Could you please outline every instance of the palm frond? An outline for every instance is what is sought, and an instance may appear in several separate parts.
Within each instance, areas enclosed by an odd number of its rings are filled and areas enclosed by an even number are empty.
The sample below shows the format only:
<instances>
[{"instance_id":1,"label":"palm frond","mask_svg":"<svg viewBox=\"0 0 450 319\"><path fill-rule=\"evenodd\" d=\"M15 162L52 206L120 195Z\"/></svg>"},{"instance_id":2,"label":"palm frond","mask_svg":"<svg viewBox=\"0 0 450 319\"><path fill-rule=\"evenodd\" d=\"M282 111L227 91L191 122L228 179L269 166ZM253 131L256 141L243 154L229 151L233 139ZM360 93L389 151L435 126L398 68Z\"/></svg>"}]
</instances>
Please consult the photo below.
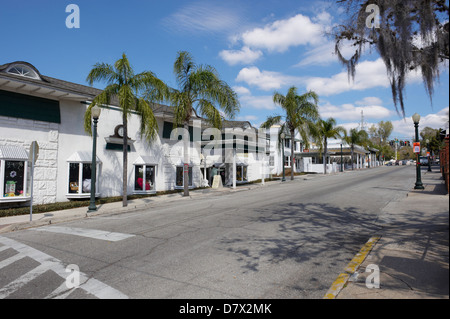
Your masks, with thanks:
<instances>
[{"instance_id":1,"label":"palm frond","mask_svg":"<svg viewBox=\"0 0 450 319\"><path fill-rule=\"evenodd\" d=\"M121 83L125 84L128 83L129 79L133 78L134 76L134 72L127 57L124 52L121 59L117 60L114 65L114 69L115 68L117 73L121 75L120 76Z\"/></svg>"},{"instance_id":2,"label":"palm frond","mask_svg":"<svg viewBox=\"0 0 450 319\"><path fill-rule=\"evenodd\" d=\"M202 99L198 101L198 108L200 112L201 115L205 117L208 122L215 128L220 129L218 130L222 129L222 117L219 111L209 100Z\"/></svg>"},{"instance_id":3,"label":"palm frond","mask_svg":"<svg viewBox=\"0 0 450 319\"><path fill-rule=\"evenodd\" d=\"M277 125L281 125L282 120L282 116L278 115L274 116L268 116L265 122L263 122L260 126L261 128L270 129L272 126Z\"/></svg>"},{"instance_id":4,"label":"palm frond","mask_svg":"<svg viewBox=\"0 0 450 319\"><path fill-rule=\"evenodd\" d=\"M112 65L105 63L96 63L91 70L88 75L86 79L86 81L90 84L88 85L93 85L94 82L101 82L103 81L107 83L107 84L111 84L117 82L119 78L119 74L117 73Z\"/></svg>"},{"instance_id":5,"label":"palm frond","mask_svg":"<svg viewBox=\"0 0 450 319\"><path fill-rule=\"evenodd\" d=\"M142 98L141 98L136 101L136 110L140 117L140 137L145 136L148 142L154 139L157 135L158 129L158 125L152 109L149 102Z\"/></svg>"}]
</instances>

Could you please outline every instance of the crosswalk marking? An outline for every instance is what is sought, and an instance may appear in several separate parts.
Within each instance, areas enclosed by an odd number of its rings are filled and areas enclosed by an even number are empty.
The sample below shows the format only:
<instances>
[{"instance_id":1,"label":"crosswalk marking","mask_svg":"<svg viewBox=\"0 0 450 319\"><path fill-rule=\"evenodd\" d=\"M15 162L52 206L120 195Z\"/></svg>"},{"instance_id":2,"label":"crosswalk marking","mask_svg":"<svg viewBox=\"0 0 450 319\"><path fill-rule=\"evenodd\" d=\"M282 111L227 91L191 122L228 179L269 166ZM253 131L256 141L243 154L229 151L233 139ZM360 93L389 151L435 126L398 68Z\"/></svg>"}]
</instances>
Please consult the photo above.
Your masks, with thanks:
<instances>
[{"instance_id":1,"label":"crosswalk marking","mask_svg":"<svg viewBox=\"0 0 450 319\"><path fill-rule=\"evenodd\" d=\"M2 288L0 288L0 299L3 299L7 297L12 293L19 289L26 284L37 277L49 270L49 264L41 264L35 268L18 278Z\"/></svg>"},{"instance_id":2,"label":"crosswalk marking","mask_svg":"<svg viewBox=\"0 0 450 319\"><path fill-rule=\"evenodd\" d=\"M33 229L33 230L37 231L41 231L57 233L66 234L97 239L102 240L108 241L115 242L127 239L135 236L136 235L104 231L100 230L77 228L57 226L45 226Z\"/></svg>"},{"instance_id":3,"label":"crosswalk marking","mask_svg":"<svg viewBox=\"0 0 450 319\"><path fill-rule=\"evenodd\" d=\"M29 282L47 271L51 270L65 280L68 274L65 267L62 262L48 255L33 248L11 239L0 236L0 248L3 247L11 248L19 253L0 262L0 269L17 261L25 257L31 258L40 263L40 265L3 287L0 287L0 299L5 298L22 287ZM119 291L93 278L89 278L86 274L80 272L80 285L77 289L81 289L94 296L101 299L127 299L128 297ZM66 297L75 290L67 288L64 283L46 297Z\"/></svg>"},{"instance_id":4,"label":"crosswalk marking","mask_svg":"<svg viewBox=\"0 0 450 319\"><path fill-rule=\"evenodd\" d=\"M25 256L21 254L17 254L13 256L4 260L0 261L0 269L1 269L19 260L24 258Z\"/></svg>"}]
</instances>

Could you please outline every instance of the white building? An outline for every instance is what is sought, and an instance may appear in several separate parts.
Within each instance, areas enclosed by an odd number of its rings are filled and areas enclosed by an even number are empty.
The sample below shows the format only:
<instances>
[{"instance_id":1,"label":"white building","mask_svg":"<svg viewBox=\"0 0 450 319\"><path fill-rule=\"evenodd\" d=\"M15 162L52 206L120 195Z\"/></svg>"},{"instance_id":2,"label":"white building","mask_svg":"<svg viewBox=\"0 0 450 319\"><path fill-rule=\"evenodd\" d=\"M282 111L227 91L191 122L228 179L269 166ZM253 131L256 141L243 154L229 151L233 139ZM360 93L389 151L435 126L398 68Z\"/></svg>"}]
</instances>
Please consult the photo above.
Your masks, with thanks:
<instances>
[{"instance_id":1,"label":"white building","mask_svg":"<svg viewBox=\"0 0 450 319\"><path fill-rule=\"evenodd\" d=\"M274 175L281 175L283 170L283 163L285 170L291 170L291 161L294 160L294 173L302 172L315 173L324 173L323 155L315 144L311 143L310 147L306 149L299 133L297 131L293 140L289 135L285 136L284 142L280 142L279 134L280 126L274 126L270 128L268 135L269 141L266 148L270 150L269 161L270 173ZM327 147L327 173L334 173L339 171L352 169L351 152L351 146L339 139L329 139ZM367 149L358 145L354 145L353 154L353 169L369 168L381 165L376 156L377 149ZM294 143L294 155L291 154L291 143ZM282 145L279 143L284 143L284 150ZM283 158L283 150L284 152L284 161Z\"/></svg>"},{"instance_id":2,"label":"white building","mask_svg":"<svg viewBox=\"0 0 450 319\"><path fill-rule=\"evenodd\" d=\"M33 178L33 204L39 204L59 202L90 197L91 168L93 139L85 132L83 124L85 112L90 101L102 91L97 89L41 75L34 66L26 62L15 62L0 65L0 208L15 203L27 203L31 197L31 157L30 146L35 140L40 149L35 164ZM190 142L189 185L193 188L205 186L204 170L206 166L206 179L210 182L211 168L215 165L225 185L253 181L262 178L266 159L264 147L258 147L258 133L248 122L226 121L221 135L220 147L213 148L210 133L216 133L194 113L192 125L194 142ZM153 109L159 126L158 136L151 144L141 139L139 132L140 123L137 115L130 115L128 125L129 150L128 157L128 194L144 194L174 189L183 187L183 143L173 129L173 109L163 105L154 105ZM121 131L122 116L116 105L103 106L98 123L97 156L97 173L96 194L100 197L121 196L122 184L122 153L123 145ZM265 146L265 140L260 144Z\"/></svg>"}]
</instances>

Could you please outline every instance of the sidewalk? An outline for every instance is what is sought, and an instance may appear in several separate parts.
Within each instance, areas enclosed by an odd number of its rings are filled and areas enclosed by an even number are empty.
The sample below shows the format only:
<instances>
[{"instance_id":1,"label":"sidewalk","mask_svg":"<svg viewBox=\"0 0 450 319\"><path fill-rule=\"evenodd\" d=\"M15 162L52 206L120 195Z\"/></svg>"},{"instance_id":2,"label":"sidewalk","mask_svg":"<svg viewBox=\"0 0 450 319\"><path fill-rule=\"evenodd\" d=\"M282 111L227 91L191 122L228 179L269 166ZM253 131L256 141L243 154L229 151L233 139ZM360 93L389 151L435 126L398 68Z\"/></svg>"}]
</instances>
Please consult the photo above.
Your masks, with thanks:
<instances>
[{"instance_id":1,"label":"sidewalk","mask_svg":"<svg viewBox=\"0 0 450 319\"><path fill-rule=\"evenodd\" d=\"M184 197L182 192L178 193L148 197L138 199L128 200L128 207L122 207L122 202L117 202L97 205L97 212L87 213L88 207L82 207L38 214L33 214L31 223L29 214L17 216L5 217L0 217L0 234L29 228L58 223L106 214L114 214L144 209L155 205L189 199ZM259 183L240 185L234 189L230 187L224 187L216 189L208 188L189 191L189 198L194 198L206 196L213 196L225 193L229 193L247 190L264 186L270 184L277 183L281 183L278 181L266 181L264 185Z\"/></svg>"},{"instance_id":2,"label":"sidewalk","mask_svg":"<svg viewBox=\"0 0 450 319\"><path fill-rule=\"evenodd\" d=\"M407 196L389 204L383 209L377 222L382 228L381 232L372 238L373 242L368 242L353 261L357 261L357 265L349 265L348 269L353 269L341 277L327 293L333 293L335 299L410 299L449 298L449 198L438 167L434 167L432 173L422 169L422 180L425 190L411 190ZM375 284L376 273L379 269L379 289Z\"/></svg>"}]
</instances>

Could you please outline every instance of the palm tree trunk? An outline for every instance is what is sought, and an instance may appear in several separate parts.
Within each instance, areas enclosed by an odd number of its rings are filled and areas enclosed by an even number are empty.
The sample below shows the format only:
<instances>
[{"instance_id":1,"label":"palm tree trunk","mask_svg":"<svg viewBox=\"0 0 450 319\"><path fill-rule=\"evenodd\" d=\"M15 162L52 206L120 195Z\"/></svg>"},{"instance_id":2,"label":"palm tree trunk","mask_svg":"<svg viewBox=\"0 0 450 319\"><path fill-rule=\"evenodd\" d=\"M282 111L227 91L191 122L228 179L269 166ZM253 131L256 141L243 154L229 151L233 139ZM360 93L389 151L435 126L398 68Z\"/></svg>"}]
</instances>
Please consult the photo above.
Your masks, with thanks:
<instances>
[{"instance_id":1,"label":"palm tree trunk","mask_svg":"<svg viewBox=\"0 0 450 319\"><path fill-rule=\"evenodd\" d=\"M123 207L127 207L127 170L128 158L128 154L127 123L127 119L126 112L123 112L123 191L122 189L123 195Z\"/></svg>"},{"instance_id":2,"label":"palm tree trunk","mask_svg":"<svg viewBox=\"0 0 450 319\"><path fill-rule=\"evenodd\" d=\"M292 128L290 131L291 137L291 158L291 180L294 180L294 151L295 135L294 136L295 132Z\"/></svg>"},{"instance_id":3,"label":"palm tree trunk","mask_svg":"<svg viewBox=\"0 0 450 319\"><path fill-rule=\"evenodd\" d=\"M327 165L326 161L327 157L327 139L325 136L324 145L324 154L323 158L324 166L324 174L328 173L327 172Z\"/></svg>"},{"instance_id":4,"label":"palm tree trunk","mask_svg":"<svg viewBox=\"0 0 450 319\"><path fill-rule=\"evenodd\" d=\"M184 126L183 138L184 148L183 152L184 150L183 180L184 192L184 196L189 196L189 141L190 143L189 134L189 122L185 121Z\"/></svg>"}]
</instances>

